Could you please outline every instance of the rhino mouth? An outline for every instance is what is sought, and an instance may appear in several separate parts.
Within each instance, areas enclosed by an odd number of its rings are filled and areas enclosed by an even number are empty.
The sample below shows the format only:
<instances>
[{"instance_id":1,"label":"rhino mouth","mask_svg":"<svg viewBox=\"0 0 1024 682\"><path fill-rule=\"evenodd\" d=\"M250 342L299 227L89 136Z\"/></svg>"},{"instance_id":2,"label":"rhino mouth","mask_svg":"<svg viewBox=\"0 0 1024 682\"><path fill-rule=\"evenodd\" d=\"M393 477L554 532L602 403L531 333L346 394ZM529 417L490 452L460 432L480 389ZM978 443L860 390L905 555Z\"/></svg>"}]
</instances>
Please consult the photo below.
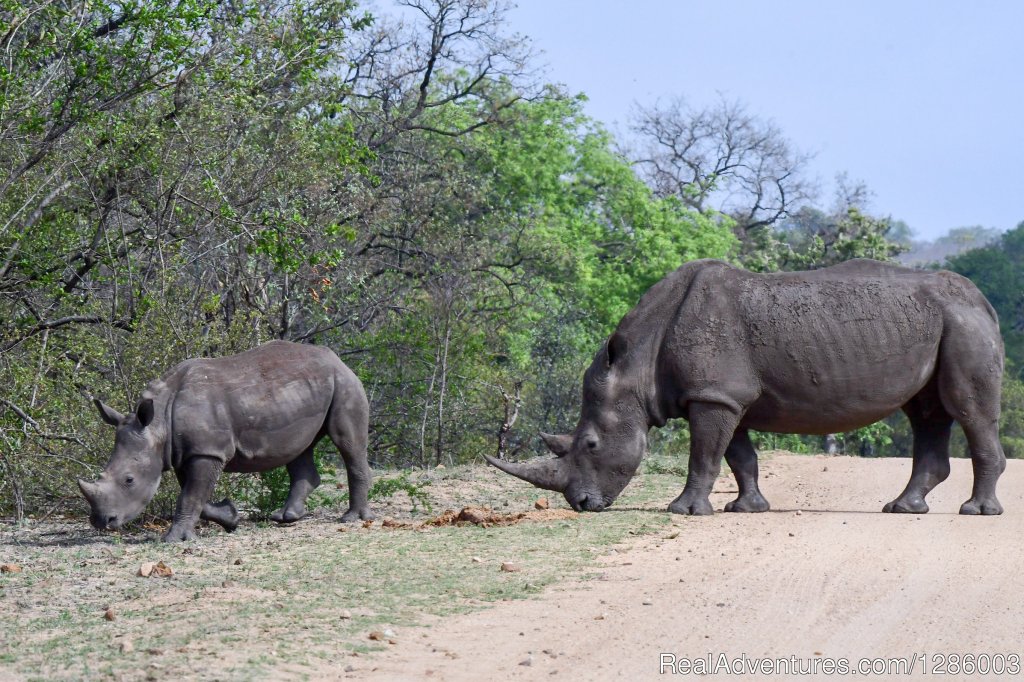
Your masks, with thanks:
<instances>
[{"instance_id":1,"label":"rhino mouth","mask_svg":"<svg viewBox=\"0 0 1024 682\"><path fill-rule=\"evenodd\" d=\"M609 506L610 502L603 495L597 494L582 493L573 497L567 497L568 502L574 511L600 512Z\"/></svg>"},{"instance_id":2,"label":"rhino mouth","mask_svg":"<svg viewBox=\"0 0 1024 682\"><path fill-rule=\"evenodd\" d=\"M98 530L117 530L122 526L123 521L118 515L90 515L90 521L91 525Z\"/></svg>"}]
</instances>

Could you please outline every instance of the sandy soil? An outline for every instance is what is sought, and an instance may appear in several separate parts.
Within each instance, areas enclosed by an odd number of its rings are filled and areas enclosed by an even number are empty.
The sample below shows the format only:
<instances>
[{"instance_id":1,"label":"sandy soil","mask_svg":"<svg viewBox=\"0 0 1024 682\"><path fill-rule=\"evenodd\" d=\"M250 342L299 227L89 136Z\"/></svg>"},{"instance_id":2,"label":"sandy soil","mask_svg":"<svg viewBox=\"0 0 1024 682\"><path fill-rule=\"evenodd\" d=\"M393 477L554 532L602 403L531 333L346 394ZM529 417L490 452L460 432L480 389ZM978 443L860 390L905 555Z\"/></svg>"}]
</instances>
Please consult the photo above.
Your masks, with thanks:
<instances>
[{"instance_id":1,"label":"sandy soil","mask_svg":"<svg viewBox=\"0 0 1024 682\"><path fill-rule=\"evenodd\" d=\"M847 665L850 679L995 679L997 675L970 675L955 656L973 655L984 669L1007 672L1000 679L1024 679L1024 612L1024 462L1011 461L998 490L1007 513L1000 517L960 517L956 512L972 486L969 460L954 460L952 477L930 494L928 515L890 515L879 513L883 503L900 492L909 475L910 460L780 456L762 463L762 490L774 507L768 514L717 514L712 518L674 518L672 528L629 549L603 558L602 580L559 585L536 600L507 602L485 611L437 621L416 631L405 631L399 645L362 661L347 676L358 679L525 680L571 677L586 680L654 679L666 676L689 677L702 664L754 666L761 674L720 669L708 679L831 679ZM717 510L735 495L733 483L723 477L711 499ZM857 673L862 657L906 660L866 661L865 674ZM336 668L324 677L338 679Z\"/></svg>"}]
</instances>

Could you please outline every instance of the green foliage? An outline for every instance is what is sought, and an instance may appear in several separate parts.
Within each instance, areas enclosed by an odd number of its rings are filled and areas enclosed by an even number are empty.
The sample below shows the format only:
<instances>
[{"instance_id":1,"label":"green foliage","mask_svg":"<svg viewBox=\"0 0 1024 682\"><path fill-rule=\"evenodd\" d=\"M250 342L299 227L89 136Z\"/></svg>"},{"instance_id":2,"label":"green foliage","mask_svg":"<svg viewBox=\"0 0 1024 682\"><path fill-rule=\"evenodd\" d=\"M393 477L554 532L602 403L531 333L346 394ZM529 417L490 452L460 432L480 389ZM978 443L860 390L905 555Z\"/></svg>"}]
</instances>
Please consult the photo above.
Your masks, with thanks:
<instances>
[{"instance_id":1,"label":"green foliage","mask_svg":"<svg viewBox=\"0 0 1024 682\"><path fill-rule=\"evenodd\" d=\"M412 504L412 510L415 514L421 505L430 514L433 508L429 493L425 489L430 485L430 481L421 481L417 482L410 480L411 473L407 470L393 476L377 478L373 483L368 493L369 501L385 501L399 493L405 493L408 497Z\"/></svg>"}]
</instances>

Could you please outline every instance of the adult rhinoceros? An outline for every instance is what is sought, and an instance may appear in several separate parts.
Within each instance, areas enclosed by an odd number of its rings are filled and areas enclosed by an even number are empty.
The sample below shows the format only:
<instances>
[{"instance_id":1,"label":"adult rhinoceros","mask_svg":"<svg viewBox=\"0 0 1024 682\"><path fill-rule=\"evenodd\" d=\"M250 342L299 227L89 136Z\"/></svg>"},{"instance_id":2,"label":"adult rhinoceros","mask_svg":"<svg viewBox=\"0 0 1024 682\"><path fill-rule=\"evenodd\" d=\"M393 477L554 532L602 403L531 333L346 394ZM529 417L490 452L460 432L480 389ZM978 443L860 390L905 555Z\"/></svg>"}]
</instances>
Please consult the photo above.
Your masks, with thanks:
<instances>
[{"instance_id":1,"label":"adult rhinoceros","mask_svg":"<svg viewBox=\"0 0 1024 682\"><path fill-rule=\"evenodd\" d=\"M200 517L219 523L230 532L237 525L238 513L229 499L213 505L209 500L221 472L258 472L286 465L292 483L286 503L270 517L279 522L292 522L304 516L307 496L321 483L313 457L313 446L327 434L338 448L346 466L351 504L341 521L372 518L367 501L370 473L367 460L368 402L359 378L328 348L276 341L234 356L187 360L147 386L135 412L124 416L98 400L94 401L103 420L117 429L114 450L97 482L78 481L91 509L91 523L98 528L117 528L139 515L155 494L163 471L174 470L182 487L172 525L163 538L165 542L193 539L195 526Z\"/></svg>"},{"instance_id":2,"label":"adult rhinoceros","mask_svg":"<svg viewBox=\"0 0 1024 682\"><path fill-rule=\"evenodd\" d=\"M487 457L492 465L543 488L562 492L573 509L598 511L610 505L635 473L645 449L647 430L679 416L689 421L691 440L688 477L683 491L668 507L672 513L704 515L714 513L708 498L724 455L738 482L739 497L725 505L725 511L764 512L770 507L758 488L758 464L747 430L809 434L841 432L868 425L902 408L909 418L914 434L912 473L907 487L883 512L927 513L926 495L949 475L949 435L955 420L966 434L974 470L973 496L960 507L960 514L999 514L1002 510L994 489L1006 462L997 436L1004 351L994 310L970 281L954 273L917 271L869 260L857 260L814 271L762 275L749 273L719 261L688 262L650 289L620 323L584 374L581 416L574 434L542 437L558 458L515 464Z\"/></svg>"}]
</instances>

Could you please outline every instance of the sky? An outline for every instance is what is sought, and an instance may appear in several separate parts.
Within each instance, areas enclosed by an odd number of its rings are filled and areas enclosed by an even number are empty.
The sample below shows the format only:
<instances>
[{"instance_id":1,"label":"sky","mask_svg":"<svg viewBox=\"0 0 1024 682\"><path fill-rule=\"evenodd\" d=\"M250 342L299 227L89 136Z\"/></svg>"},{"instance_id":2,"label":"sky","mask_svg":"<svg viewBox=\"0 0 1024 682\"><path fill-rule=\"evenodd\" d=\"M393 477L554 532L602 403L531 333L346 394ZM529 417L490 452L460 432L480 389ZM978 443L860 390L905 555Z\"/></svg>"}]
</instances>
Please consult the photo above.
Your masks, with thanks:
<instances>
[{"instance_id":1,"label":"sky","mask_svg":"<svg viewBox=\"0 0 1024 682\"><path fill-rule=\"evenodd\" d=\"M831 206L835 174L845 172L851 180L863 181L873 193L870 212L906 221L918 239L934 240L952 228L978 225L1008 230L1024 220L1024 1L822 0L520 0L507 16L509 30L531 38L546 82L563 83L569 92L587 94L586 112L621 137L627 136L630 113L637 104L647 106L681 96L697 108L725 99L742 102L751 114L774 123L799 150L814 154L809 173L823 188L819 206Z\"/></svg>"}]
</instances>

